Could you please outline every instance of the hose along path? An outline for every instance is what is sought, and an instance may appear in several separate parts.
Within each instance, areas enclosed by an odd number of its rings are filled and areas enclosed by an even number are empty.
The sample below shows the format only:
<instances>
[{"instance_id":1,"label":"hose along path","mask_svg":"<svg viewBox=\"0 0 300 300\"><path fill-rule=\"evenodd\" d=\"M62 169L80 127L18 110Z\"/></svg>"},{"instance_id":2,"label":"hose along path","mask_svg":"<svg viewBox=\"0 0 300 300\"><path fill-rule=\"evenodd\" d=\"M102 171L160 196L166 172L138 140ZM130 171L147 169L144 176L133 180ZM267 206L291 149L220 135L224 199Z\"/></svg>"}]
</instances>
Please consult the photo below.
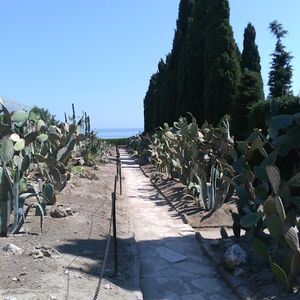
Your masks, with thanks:
<instances>
[{"instance_id":1,"label":"hose along path","mask_svg":"<svg viewBox=\"0 0 300 300\"><path fill-rule=\"evenodd\" d=\"M97 300L99 298L101 286L102 281L104 274L104 272L106 264L108 257L109 249L110 245L111 233L112 224L113 214L113 208L112 210L110 224L109 226L109 230L106 243L105 253L102 266L101 269L98 283L93 300Z\"/></svg>"},{"instance_id":2,"label":"hose along path","mask_svg":"<svg viewBox=\"0 0 300 300\"><path fill-rule=\"evenodd\" d=\"M115 206L117 190L117 183L119 178L120 190L121 195L121 166L118 148L117 150L117 172L114 183L114 188L112 194L112 205L111 210L110 221L106 241L105 251L103 260L102 264L99 262L99 277L98 282L93 299L94 300L100 299L101 284L102 282L109 254L110 245L111 241L111 233L113 228L114 238L114 260L115 270L114 275L118 274L117 273L117 260L116 245L117 247L116 240L116 213ZM74 258L66 268L67 273L68 277L67 282L67 287L66 300L69 300L70 280L70 275L69 273L73 263L76 261L79 256L78 254ZM93 228L93 224L94 218L103 206L103 205L97 209L96 214L92 216L89 234L88 239L89 241Z\"/></svg>"},{"instance_id":3,"label":"hose along path","mask_svg":"<svg viewBox=\"0 0 300 300\"><path fill-rule=\"evenodd\" d=\"M114 187L114 191L112 193L112 202L111 215L108 235L107 238L105 252L103 262L102 264L100 273L97 287L94 295L93 300L97 300L99 298L100 294L102 280L104 275L105 267L107 262L110 245L111 235L111 230L113 226L114 240L114 259L115 271L114 275L117 275L117 253L116 226L116 212L115 207L117 188L117 183L119 178L120 182L120 194L122 193L121 172L121 167L120 156L118 148L116 148L117 158L117 174L115 177Z\"/></svg>"}]
</instances>

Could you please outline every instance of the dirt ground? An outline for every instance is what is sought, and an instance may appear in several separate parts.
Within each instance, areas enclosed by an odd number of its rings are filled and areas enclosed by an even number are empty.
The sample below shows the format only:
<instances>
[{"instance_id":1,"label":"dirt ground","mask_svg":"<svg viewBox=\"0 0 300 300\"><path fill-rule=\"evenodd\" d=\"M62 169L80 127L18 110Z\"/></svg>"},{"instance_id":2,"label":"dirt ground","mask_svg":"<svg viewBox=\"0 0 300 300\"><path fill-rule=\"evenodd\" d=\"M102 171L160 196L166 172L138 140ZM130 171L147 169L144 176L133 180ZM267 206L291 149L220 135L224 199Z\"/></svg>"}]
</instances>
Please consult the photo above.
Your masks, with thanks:
<instances>
[{"instance_id":1,"label":"dirt ground","mask_svg":"<svg viewBox=\"0 0 300 300\"><path fill-rule=\"evenodd\" d=\"M67 186L57 197L56 205L47 207L48 215L44 221L44 231L41 235L39 217L34 216L34 213L28 217L22 229L22 233L5 238L0 238L0 299L34 300L63 299L93 299L99 280L99 275L103 260L107 239L111 214L111 197L116 169L115 163L102 164L97 170L86 166L83 174L73 176ZM102 281L99 299L136 299L133 295L136 289L136 283L134 279L134 265L132 253L133 242L127 212L126 201L118 194L117 209L117 218L119 257L119 270L117 276L109 277L113 272L113 263L111 246L105 273L107 277ZM52 218L49 213L61 204L63 208L70 208L74 215L61 218ZM10 256L4 252L3 248L7 243L11 243L21 248L23 254ZM44 249L43 255L37 250Z\"/></svg>"}]
</instances>

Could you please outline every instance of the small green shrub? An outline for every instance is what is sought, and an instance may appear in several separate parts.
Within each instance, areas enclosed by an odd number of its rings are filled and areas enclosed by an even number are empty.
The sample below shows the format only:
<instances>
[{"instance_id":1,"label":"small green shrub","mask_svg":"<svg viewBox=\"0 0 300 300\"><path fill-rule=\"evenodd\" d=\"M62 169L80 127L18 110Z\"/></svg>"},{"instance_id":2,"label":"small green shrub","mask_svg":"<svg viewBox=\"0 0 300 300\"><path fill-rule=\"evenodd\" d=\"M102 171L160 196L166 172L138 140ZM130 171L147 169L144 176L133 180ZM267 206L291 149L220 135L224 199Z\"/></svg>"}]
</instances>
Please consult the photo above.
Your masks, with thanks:
<instances>
[{"instance_id":1,"label":"small green shrub","mask_svg":"<svg viewBox=\"0 0 300 300\"><path fill-rule=\"evenodd\" d=\"M296 96L285 96L273 99L269 99L265 101L260 101L251 106L248 118L248 135L256 128L261 129L264 134L267 135L268 126L272 117L277 115L288 114L294 114L300 111L300 97Z\"/></svg>"}]
</instances>

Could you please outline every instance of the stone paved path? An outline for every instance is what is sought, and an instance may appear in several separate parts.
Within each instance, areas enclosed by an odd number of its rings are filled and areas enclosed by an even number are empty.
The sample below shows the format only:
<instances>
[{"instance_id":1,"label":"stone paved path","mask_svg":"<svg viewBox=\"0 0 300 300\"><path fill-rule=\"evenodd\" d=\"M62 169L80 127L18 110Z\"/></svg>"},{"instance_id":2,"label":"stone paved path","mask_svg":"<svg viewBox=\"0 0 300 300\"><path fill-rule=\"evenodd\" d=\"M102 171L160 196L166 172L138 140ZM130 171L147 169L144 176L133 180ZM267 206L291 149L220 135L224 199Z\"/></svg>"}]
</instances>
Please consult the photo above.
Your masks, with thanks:
<instances>
[{"instance_id":1,"label":"stone paved path","mask_svg":"<svg viewBox=\"0 0 300 300\"><path fill-rule=\"evenodd\" d=\"M133 231L137 245L140 262L140 267L141 287L144 299L149 300L163 299L170 300L223 300L227 299L238 300L232 291L218 275L216 269L206 257L195 238L194 230L188 225L183 223L177 212L171 209L170 207L153 186L148 178L144 176L142 172L126 152L122 149L120 150L124 180L124 185L126 196L129 202L130 217Z\"/></svg>"}]
</instances>

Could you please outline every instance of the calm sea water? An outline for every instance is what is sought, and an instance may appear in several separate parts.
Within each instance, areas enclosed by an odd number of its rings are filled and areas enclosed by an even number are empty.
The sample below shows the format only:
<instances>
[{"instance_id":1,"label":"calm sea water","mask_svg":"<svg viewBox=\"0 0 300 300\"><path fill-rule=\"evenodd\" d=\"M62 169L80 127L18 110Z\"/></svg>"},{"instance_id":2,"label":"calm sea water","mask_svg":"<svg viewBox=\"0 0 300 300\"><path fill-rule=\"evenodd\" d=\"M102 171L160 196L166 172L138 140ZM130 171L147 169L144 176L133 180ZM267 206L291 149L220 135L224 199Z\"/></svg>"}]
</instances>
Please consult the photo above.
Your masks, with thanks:
<instances>
[{"instance_id":1,"label":"calm sea water","mask_svg":"<svg viewBox=\"0 0 300 300\"><path fill-rule=\"evenodd\" d=\"M95 129L95 133L96 132L98 137L104 139L124 138L127 138L143 132L143 129L141 128L108 128L106 129Z\"/></svg>"}]
</instances>

